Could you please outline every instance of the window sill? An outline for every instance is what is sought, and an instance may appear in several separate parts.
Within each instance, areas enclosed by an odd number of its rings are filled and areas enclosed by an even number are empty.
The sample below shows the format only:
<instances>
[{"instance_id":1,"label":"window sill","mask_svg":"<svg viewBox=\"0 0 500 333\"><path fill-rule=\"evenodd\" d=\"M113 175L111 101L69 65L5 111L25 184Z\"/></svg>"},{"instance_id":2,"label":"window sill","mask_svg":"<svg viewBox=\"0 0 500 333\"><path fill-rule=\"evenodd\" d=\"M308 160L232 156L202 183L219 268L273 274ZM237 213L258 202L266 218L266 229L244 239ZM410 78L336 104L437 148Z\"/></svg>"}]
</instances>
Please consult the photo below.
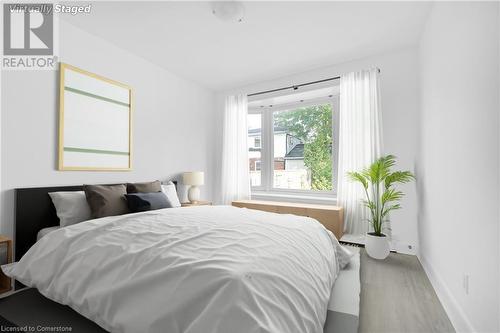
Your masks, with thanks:
<instances>
[{"instance_id":1,"label":"window sill","mask_svg":"<svg viewBox=\"0 0 500 333\"><path fill-rule=\"evenodd\" d=\"M294 194L286 193L266 192L254 191L250 194L252 199L260 200L275 201L296 202L300 203L321 204L336 205L337 202L336 197L331 196L311 195Z\"/></svg>"}]
</instances>

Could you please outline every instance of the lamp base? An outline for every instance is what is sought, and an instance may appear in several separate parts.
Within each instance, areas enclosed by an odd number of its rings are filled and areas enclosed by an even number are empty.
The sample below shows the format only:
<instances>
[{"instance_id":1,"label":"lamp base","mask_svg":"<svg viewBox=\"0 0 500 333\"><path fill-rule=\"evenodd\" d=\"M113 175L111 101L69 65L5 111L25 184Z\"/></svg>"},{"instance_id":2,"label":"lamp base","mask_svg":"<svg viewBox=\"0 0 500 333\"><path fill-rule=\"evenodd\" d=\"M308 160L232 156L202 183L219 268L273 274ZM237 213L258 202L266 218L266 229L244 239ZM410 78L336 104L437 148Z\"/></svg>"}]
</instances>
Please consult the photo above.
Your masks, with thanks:
<instances>
[{"instance_id":1,"label":"lamp base","mask_svg":"<svg viewBox=\"0 0 500 333\"><path fill-rule=\"evenodd\" d=\"M198 186L193 185L193 186L190 187L188 191L188 200L191 202L189 203L196 204L200 199L200 190Z\"/></svg>"}]
</instances>

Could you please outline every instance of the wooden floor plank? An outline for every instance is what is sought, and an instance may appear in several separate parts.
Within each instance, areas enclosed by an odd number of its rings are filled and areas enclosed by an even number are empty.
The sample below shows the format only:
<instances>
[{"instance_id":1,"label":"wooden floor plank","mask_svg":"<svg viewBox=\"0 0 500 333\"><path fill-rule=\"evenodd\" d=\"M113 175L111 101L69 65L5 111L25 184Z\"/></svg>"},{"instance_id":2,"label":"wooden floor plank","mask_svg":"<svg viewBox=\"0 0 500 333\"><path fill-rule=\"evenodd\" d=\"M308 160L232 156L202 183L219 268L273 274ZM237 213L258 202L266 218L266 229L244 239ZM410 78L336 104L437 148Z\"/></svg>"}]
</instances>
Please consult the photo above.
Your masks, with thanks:
<instances>
[{"instance_id":1,"label":"wooden floor plank","mask_svg":"<svg viewBox=\"0 0 500 333\"><path fill-rule=\"evenodd\" d=\"M445 332L455 332L453 327L419 261L416 256L392 253L384 260L376 260L369 257L363 248L361 252L361 270L360 274L361 284L360 319L359 333L404 333L409 332L422 333Z\"/></svg>"}]
</instances>

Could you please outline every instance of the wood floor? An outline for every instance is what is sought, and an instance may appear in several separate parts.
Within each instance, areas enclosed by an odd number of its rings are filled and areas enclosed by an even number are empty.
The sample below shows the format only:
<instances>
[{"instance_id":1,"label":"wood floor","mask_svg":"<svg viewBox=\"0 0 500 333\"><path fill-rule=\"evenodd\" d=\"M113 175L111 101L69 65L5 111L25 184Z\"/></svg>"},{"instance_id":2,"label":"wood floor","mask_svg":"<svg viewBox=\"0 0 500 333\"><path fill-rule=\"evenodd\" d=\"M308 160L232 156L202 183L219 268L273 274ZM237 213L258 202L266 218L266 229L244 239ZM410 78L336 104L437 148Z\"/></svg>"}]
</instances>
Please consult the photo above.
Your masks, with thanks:
<instances>
[{"instance_id":1,"label":"wood floor","mask_svg":"<svg viewBox=\"0 0 500 333\"><path fill-rule=\"evenodd\" d=\"M381 261L369 258L363 248L361 254L361 270L360 274L361 284L361 291L359 333L396 333L417 332L421 333L442 332L455 332L453 327L435 293L433 288L416 256L392 253L386 260Z\"/></svg>"}]
</instances>

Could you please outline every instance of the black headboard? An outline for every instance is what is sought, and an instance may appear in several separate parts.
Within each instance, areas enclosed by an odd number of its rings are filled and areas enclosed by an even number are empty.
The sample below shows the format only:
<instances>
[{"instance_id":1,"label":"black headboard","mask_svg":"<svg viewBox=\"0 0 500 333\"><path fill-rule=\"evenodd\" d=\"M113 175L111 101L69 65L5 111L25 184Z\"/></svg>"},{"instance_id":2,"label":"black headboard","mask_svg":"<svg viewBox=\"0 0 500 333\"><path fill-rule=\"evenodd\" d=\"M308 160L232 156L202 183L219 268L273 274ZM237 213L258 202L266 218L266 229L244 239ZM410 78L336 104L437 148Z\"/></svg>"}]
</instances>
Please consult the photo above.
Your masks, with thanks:
<instances>
[{"instance_id":1,"label":"black headboard","mask_svg":"<svg viewBox=\"0 0 500 333\"><path fill-rule=\"evenodd\" d=\"M79 191L83 190L83 185L75 186L63 186L51 187L29 188L21 188L15 190L15 238L14 242L15 246L15 261L19 261L20 259L29 249L36 242L38 233L41 229L59 225L59 220L56 214L55 208L48 193L60 191ZM177 181L173 183L177 186Z\"/></svg>"}]
</instances>

